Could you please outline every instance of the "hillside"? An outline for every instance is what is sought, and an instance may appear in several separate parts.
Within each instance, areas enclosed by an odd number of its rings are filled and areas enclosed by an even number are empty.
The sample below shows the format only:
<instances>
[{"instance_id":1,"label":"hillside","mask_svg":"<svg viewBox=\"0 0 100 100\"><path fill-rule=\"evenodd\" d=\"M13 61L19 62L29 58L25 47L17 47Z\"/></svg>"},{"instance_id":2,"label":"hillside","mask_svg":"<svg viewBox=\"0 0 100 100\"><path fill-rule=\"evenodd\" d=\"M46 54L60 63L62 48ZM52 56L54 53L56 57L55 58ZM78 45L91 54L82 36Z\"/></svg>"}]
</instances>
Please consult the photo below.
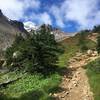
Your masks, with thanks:
<instances>
[{"instance_id":1,"label":"hillside","mask_svg":"<svg viewBox=\"0 0 100 100\"><path fill-rule=\"evenodd\" d=\"M85 41L88 48L91 49L95 49L96 45L96 41L97 39L98 33L89 33L87 34L86 35L84 41ZM79 38L80 40L81 33L78 33L73 36L70 36L70 37L61 41L60 43L64 45L71 46L69 45L75 46L80 46L78 45L79 43ZM78 47L78 48L79 48L80 47Z\"/></svg>"},{"instance_id":2,"label":"hillside","mask_svg":"<svg viewBox=\"0 0 100 100\"><path fill-rule=\"evenodd\" d=\"M27 36L27 32L24 28L23 23L16 21L11 20L4 16L1 10L0 11L0 52L1 52L4 50L12 44L14 40L16 35L18 35L19 33L23 34L21 35L25 37ZM1 55L3 54L0 53L0 54Z\"/></svg>"}]
</instances>

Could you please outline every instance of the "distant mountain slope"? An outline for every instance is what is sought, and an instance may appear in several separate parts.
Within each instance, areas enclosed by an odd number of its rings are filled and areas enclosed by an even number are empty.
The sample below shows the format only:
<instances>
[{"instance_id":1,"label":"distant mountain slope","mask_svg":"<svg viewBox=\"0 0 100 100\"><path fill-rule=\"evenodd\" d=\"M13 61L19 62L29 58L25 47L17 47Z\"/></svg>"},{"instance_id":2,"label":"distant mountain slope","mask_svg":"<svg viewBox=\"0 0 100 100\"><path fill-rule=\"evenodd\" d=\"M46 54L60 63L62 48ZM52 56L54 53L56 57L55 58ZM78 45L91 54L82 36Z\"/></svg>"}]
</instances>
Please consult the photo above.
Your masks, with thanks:
<instances>
[{"instance_id":1,"label":"distant mountain slope","mask_svg":"<svg viewBox=\"0 0 100 100\"><path fill-rule=\"evenodd\" d=\"M69 38L69 37L66 33L62 32L59 28L52 28L52 26L50 25L45 25L46 30L47 29L50 29L51 30L51 34L54 34L55 38L56 41L59 42L65 39ZM24 26L27 31L31 33L32 31L36 31L40 28L42 27L40 26L36 26L34 25L30 22L26 23L28 22L24 23L25 26Z\"/></svg>"},{"instance_id":2,"label":"distant mountain slope","mask_svg":"<svg viewBox=\"0 0 100 100\"><path fill-rule=\"evenodd\" d=\"M59 29L55 29L52 31L55 36L55 40L58 42L62 41L69 38L71 36L69 36L65 33L63 32Z\"/></svg>"},{"instance_id":3,"label":"distant mountain slope","mask_svg":"<svg viewBox=\"0 0 100 100\"><path fill-rule=\"evenodd\" d=\"M15 20L11 20L7 18L7 17L3 15L2 11L0 9L0 58L2 54L2 50L3 52L6 48L12 44L15 38L15 36L19 34L20 32L22 36L25 37L30 34L31 34L32 30L37 30L42 26L38 26L34 28L27 25L26 26L21 22ZM69 38L69 36L68 36L63 32L59 29L56 29L56 28L52 30L51 34L54 34L55 36L55 38L58 42L63 40L67 38ZM48 27L51 28L51 26L50 25L46 25L47 29Z\"/></svg>"},{"instance_id":4,"label":"distant mountain slope","mask_svg":"<svg viewBox=\"0 0 100 100\"><path fill-rule=\"evenodd\" d=\"M0 11L0 53L3 49L4 50L9 46L11 45L15 38L16 34L17 34L21 33L23 37L24 35L24 37L27 36L28 33L27 32L24 28L24 27L23 23L16 21L10 20L6 17L4 16L1 10Z\"/></svg>"}]
</instances>

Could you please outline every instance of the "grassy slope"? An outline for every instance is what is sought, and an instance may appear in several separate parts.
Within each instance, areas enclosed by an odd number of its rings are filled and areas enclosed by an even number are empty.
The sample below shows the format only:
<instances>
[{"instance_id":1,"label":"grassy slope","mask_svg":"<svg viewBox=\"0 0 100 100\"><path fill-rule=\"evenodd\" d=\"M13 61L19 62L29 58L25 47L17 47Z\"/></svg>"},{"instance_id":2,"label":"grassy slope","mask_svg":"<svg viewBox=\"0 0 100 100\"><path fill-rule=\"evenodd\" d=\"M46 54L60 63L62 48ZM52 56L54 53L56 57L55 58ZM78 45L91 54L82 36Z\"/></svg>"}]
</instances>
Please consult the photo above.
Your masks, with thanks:
<instances>
[{"instance_id":1,"label":"grassy slope","mask_svg":"<svg viewBox=\"0 0 100 100\"><path fill-rule=\"evenodd\" d=\"M79 49L78 45L77 47L78 41L78 36L77 35L73 37L71 37L68 39L62 41L61 43L64 47L65 49L65 53L64 54L60 56L59 61L59 66L63 66L64 67L68 66L68 60L76 54L76 53Z\"/></svg>"},{"instance_id":2,"label":"grassy slope","mask_svg":"<svg viewBox=\"0 0 100 100\"><path fill-rule=\"evenodd\" d=\"M58 65L61 67L67 67L68 65L68 60L75 55L78 49L77 46L68 46L67 48L66 46L65 53L59 57L59 61Z\"/></svg>"},{"instance_id":3,"label":"grassy slope","mask_svg":"<svg viewBox=\"0 0 100 100\"><path fill-rule=\"evenodd\" d=\"M91 85L91 90L93 91L94 95L94 100L100 100L100 58L90 63L86 66L87 68L87 75L89 79L90 87Z\"/></svg>"}]
</instances>

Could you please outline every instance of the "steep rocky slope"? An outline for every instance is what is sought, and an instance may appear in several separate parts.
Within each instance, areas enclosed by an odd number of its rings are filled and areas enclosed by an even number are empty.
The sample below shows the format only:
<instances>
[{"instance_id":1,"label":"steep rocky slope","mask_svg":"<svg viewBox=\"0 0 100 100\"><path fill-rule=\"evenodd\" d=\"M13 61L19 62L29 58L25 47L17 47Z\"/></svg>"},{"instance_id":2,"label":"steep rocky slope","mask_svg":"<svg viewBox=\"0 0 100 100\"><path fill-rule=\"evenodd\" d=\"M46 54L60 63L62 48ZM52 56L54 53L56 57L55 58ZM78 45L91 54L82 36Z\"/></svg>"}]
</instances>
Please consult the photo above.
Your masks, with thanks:
<instances>
[{"instance_id":1,"label":"steep rocky slope","mask_svg":"<svg viewBox=\"0 0 100 100\"><path fill-rule=\"evenodd\" d=\"M55 29L52 31L55 36L56 41L58 41L59 42L69 38L71 36L69 36L65 33L63 32L59 29Z\"/></svg>"},{"instance_id":2,"label":"steep rocky slope","mask_svg":"<svg viewBox=\"0 0 100 100\"><path fill-rule=\"evenodd\" d=\"M7 47L11 45L15 38L16 34L17 34L21 33L23 37L24 35L24 37L27 36L27 32L24 28L24 27L23 23L16 21L11 20L7 18L7 17L3 15L2 11L0 9L0 52L1 52L7 48ZM0 53L1 56L3 54L1 53Z\"/></svg>"}]
</instances>

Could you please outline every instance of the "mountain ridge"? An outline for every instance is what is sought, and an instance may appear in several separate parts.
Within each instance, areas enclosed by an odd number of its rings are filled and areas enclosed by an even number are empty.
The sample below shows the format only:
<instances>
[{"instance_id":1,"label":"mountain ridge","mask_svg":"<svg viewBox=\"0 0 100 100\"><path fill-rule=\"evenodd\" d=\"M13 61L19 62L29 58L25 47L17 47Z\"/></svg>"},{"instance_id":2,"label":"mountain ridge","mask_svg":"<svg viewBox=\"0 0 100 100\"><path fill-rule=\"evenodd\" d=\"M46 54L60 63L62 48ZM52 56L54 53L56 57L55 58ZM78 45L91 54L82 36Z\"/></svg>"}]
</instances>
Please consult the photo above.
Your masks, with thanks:
<instances>
[{"instance_id":1,"label":"mountain ridge","mask_svg":"<svg viewBox=\"0 0 100 100\"><path fill-rule=\"evenodd\" d=\"M28 33L24 28L24 27L23 23L18 21L14 21L9 19L3 14L1 10L0 11L0 52L4 51L4 50L12 44L15 38L15 36L19 34L20 32L22 36L26 37L28 34ZM0 55L2 55L1 52Z\"/></svg>"}]
</instances>

